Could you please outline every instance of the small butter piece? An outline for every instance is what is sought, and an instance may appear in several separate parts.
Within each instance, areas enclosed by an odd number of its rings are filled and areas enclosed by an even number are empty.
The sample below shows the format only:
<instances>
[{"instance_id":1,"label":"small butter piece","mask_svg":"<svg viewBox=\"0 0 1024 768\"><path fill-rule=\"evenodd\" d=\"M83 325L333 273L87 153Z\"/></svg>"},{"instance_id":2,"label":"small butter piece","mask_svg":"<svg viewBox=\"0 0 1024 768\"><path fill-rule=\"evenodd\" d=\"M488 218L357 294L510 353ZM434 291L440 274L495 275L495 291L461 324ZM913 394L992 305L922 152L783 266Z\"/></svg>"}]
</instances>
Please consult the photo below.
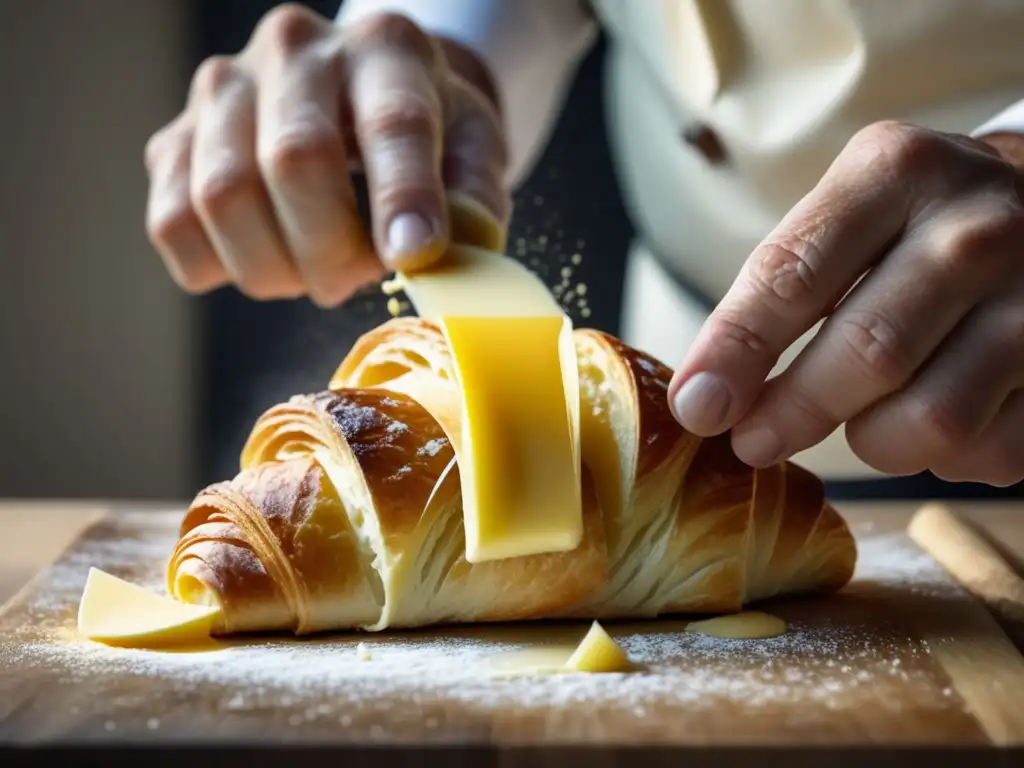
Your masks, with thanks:
<instances>
[{"instance_id":1,"label":"small butter piece","mask_svg":"<svg viewBox=\"0 0 1024 768\"><path fill-rule=\"evenodd\" d=\"M404 286L400 278L394 278L392 279L382 281L381 286L382 293L387 296L393 296L403 290Z\"/></svg>"},{"instance_id":2,"label":"small butter piece","mask_svg":"<svg viewBox=\"0 0 1024 768\"><path fill-rule=\"evenodd\" d=\"M90 569L78 612L78 632L88 639L110 645L134 647L176 645L199 642L209 639L212 627L220 612L220 607L190 605L152 592L94 568Z\"/></svg>"},{"instance_id":3,"label":"small butter piece","mask_svg":"<svg viewBox=\"0 0 1024 768\"><path fill-rule=\"evenodd\" d=\"M774 637L784 634L787 629L786 623L778 617L763 612L750 611L726 615L689 623L685 631L728 639L762 639Z\"/></svg>"},{"instance_id":4,"label":"small butter piece","mask_svg":"<svg viewBox=\"0 0 1024 768\"><path fill-rule=\"evenodd\" d=\"M596 620L586 635L565 664L565 669L582 672L602 673L631 671L633 665L625 651L606 631Z\"/></svg>"},{"instance_id":5,"label":"small butter piece","mask_svg":"<svg viewBox=\"0 0 1024 768\"><path fill-rule=\"evenodd\" d=\"M357 658L361 661L369 661L373 659L372 654L368 646L364 643L360 642L357 646L356 652Z\"/></svg>"}]
</instances>

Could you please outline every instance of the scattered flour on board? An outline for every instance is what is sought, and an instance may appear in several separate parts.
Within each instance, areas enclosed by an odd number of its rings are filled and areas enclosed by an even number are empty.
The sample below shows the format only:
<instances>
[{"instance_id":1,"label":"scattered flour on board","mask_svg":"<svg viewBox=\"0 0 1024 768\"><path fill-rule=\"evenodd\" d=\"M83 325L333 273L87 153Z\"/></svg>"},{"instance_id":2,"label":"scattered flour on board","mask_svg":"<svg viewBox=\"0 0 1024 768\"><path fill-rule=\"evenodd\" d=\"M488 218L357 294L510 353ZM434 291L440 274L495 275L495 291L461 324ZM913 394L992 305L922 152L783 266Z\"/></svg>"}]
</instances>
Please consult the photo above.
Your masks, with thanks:
<instances>
[{"instance_id":1,"label":"scattered flour on board","mask_svg":"<svg viewBox=\"0 0 1024 768\"><path fill-rule=\"evenodd\" d=\"M161 680L178 696L222 686L222 708L233 711L269 706L301 708L288 719L300 722L326 715L347 717L371 709L427 701L462 702L477 711L512 706L529 709L567 706L575 702L624 707L641 717L646 707L665 702L691 708L712 707L724 698L751 708L775 702L815 701L828 710L856 705L857 693L929 676L928 667L914 662L929 652L923 644L911 643L864 623L816 620L812 623L791 622L788 634L764 640L727 640L682 632L676 627L619 635L619 641L644 672L600 675L572 674L498 679L485 674L495 656L524 646L486 638L486 633L462 631L379 635L364 633L283 643L267 638L200 652L165 652L110 648L77 638L68 615L73 615L89 565L98 564L108 570L128 569L139 562L161 562L167 555L166 541L93 542L86 550L74 552L49 570L46 585L29 607L35 623L31 639L0 642L0 666L9 661L54 676L61 683L99 695L107 681L126 676ZM930 557L914 548L900 535L861 539L857 578L912 592L938 594L959 589ZM162 590L160 573L141 585ZM334 708L323 704L302 711L302 704L328 699ZM947 706L956 706L951 690L946 689ZM138 702L122 697L125 709ZM933 692L933 683L918 688Z\"/></svg>"}]
</instances>

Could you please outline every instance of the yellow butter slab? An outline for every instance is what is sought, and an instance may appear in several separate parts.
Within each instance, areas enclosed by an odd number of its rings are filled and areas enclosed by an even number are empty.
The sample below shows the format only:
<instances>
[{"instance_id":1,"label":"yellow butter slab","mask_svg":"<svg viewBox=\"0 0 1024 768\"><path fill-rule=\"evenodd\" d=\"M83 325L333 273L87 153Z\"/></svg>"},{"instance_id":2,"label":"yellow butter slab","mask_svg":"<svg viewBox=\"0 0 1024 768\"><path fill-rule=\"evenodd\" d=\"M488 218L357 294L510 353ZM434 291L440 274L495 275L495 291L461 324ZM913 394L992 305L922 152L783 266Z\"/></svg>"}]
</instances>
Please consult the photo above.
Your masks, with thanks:
<instances>
[{"instance_id":1,"label":"yellow butter slab","mask_svg":"<svg viewBox=\"0 0 1024 768\"><path fill-rule=\"evenodd\" d=\"M138 647L189 644L209 639L212 627L220 612L220 607L191 605L154 593L95 568L90 568L78 613L78 632L88 639L111 645Z\"/></svg>"},{"instance_id":2,"label":"yellow butter slab","mask_svg":"<svg viewBox=\"0 0 1024 768\"><path fill-rule=\"evenodd\" d=\"M624 650L606 631L596 620L586 635L565 664L567 670L595 673L605 673L630 671L633 667L632 663Z\"/></svg>"},{"instance_id":3,"label":"yellow butter slab","mask_svg":"<svg viewBox=\"0 0 1024 768\"><path fill-rule=\"evenodd\" d=\"M404 291L420 316L438 323L448 341L462 395L462 436L454 441L463 495L467 561L474 562L570 550L579 545L583 532L580 486L580 429L578 373L571 323L544 283L519 262L496 252L456 244L438 265L426 271L399 275Z\"/></svg>"}]
</instances>

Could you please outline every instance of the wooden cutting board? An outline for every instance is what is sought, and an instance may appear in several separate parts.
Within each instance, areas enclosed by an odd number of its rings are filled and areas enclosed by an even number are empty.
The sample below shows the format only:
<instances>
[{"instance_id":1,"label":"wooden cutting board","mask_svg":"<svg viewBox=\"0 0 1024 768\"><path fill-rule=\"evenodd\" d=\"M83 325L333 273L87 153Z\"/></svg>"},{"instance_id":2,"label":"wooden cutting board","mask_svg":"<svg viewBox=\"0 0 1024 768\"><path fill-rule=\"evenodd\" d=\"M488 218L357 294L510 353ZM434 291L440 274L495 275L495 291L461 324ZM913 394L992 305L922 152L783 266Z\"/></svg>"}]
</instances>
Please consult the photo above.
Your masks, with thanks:
<instances>
[{"instance_id":1,"label":"wooden cutting board","mask_svg":"<svg viewBox=\"0 0 1024 768\"><path fill-rule=\"evenodd\" d=\"M177 652L112 649L79 639L74 632L77 604L90 565L146 586L163 587L163 566L175 540L180 513L136 513L105 518L92 526L52 565L8 603L0 616L0 742L124 741L305 742L343 744L579 745L810 744L1024 744L1024 659L984 608L902 532L865 518L851 521L861 551L855 580L841 594L827 599L777 601L764 608L791 622L788 635L757 641L722 640L684 632L685 623L671 620L607 626L645 669L626 675L582 675L495 679L493 662L508 652L555 639L571 642L583 636L587 624L454 628L380 635L354 634L300 640L266 637Z\"/></svg>"}]
</instances>

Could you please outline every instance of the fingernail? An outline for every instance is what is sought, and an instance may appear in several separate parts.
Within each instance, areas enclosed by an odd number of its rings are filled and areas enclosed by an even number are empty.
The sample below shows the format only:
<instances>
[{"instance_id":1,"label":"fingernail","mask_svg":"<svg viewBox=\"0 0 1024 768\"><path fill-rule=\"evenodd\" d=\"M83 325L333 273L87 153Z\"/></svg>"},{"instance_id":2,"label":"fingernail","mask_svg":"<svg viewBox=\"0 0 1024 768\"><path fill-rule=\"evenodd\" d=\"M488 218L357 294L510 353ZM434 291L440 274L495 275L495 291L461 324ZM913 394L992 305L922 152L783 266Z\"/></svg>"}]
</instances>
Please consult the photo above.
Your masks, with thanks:
<instances>
[{"instance_id":1,"label":"fingernail","mask_svg":"<svg viewBox=\"0 0 1024 768\"><path fill-rule=\"evenodd\" d=\"M716 375L706 372L699 372L688 379L673 398L673 409L677 420L688 430L699 435L712 435L721 430L730 409L732 397L727 387Z\"/></svg>"},{"instance_id":2,"label":"fingernail","mask_svg":"<svg viewBox=\"0 0 1024 768\"><path fill-rule=\"evenodd\" d=\"M415 213L402 213L395 217L391 222L388 229L388 252L387 256L389 260L400 260L404 257L414 255L423 250L436 235L436 229L425 217Z\"/></svg>"},{"instance_id":3,"label":"fingernail","mask_svg":"<svg viewBox=\"0 0 1024 768\"><path fill-rule=\"evenodd\" d=\"M736 455L743 462L755 467L766 467L777 463L782 459L785 446L775 431L768 427L756 427L747 432L733 435L733 448Z\"/></svg>"}]
</instances>

